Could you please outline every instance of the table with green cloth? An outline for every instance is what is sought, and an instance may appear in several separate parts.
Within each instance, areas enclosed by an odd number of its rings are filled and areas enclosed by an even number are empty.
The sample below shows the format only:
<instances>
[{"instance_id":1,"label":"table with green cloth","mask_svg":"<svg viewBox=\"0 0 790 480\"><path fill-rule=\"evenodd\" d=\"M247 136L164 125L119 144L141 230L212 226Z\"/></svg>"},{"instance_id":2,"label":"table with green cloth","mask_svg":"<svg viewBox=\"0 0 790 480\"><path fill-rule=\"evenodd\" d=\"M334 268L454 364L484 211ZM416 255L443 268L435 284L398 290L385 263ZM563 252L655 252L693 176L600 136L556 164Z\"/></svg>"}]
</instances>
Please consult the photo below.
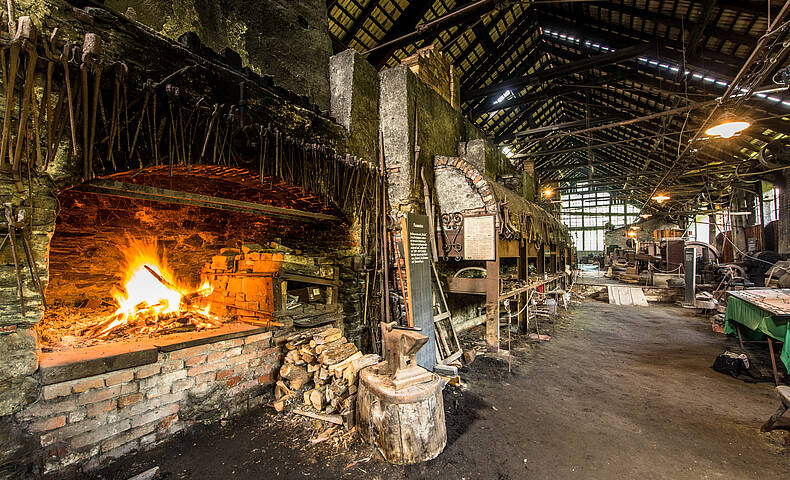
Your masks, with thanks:
<instances>
[{"instance_id":1,"label":"table with green cloth","mask_svg":"<svg viewBox=\"0 0 790 480\"><path fill-rule=\"evenodd\" d=\"M755 295L767 290L751 291L741 291L729 292L725 317L724 334L737 334L736 326L733 325L733 321L748 328L739 330L744 341L758 341L765 340L766 335L773 339L783 342L780 358L786 369L790 370L790 354L788 350L790 330L787 325L790 316L784 314L783 309L778 309L773 305L762 302ZM787 295L790 302L790 290L772 290L770 295Z\"/></svg>"}]
</instances>

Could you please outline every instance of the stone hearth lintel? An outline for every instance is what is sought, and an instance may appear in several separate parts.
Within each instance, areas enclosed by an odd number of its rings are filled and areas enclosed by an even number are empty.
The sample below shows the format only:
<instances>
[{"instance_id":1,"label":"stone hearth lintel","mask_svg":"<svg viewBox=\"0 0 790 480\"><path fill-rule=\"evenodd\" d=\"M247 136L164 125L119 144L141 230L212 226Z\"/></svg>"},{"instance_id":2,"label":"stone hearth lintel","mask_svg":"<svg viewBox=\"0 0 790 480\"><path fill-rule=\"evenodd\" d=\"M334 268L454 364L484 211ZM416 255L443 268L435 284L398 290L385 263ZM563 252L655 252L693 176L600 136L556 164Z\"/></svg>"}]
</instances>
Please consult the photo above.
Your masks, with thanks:
<instances>
[{"instance_id":1,"label":"stone hearth lintel","mask_svg":"<svg viewBox=\"0 0 790 480\"><path fill-rule=\"evenodd\" d=\"M64 351L42 353L40 360L40 372L42 385L49 385L157 362L159 352L170 352L186 348L257 334L267 331L267 327L259 327L240 323L225 325L217 329L209 331L174 334L156 338L106 344Z\"/></svg>"}]
</instances>

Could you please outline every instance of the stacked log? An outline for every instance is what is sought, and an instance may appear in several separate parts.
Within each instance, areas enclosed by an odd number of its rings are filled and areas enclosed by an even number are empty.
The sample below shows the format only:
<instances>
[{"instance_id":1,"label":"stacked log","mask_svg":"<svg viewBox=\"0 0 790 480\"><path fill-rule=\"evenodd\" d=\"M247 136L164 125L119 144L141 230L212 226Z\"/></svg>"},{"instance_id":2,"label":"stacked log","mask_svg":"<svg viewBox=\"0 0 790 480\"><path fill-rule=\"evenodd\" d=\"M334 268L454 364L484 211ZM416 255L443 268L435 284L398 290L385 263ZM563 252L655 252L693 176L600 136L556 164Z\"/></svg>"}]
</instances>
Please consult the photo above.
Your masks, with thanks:
<instances>
[{"instance_id":1,"label":"stacked log","mask_svg":"<svg viewBox=\"0 0 790 480\"><path fill-rule=\"evenodd\" d=\"M284 360L275 389L275 401L273 405L278 412L290 408L304 408L308 411L320 414L328 419L336 419L336 423L343 423L348 428L353 426L359 370L379 362L380 358L376 353L366 355L359 351L354 344L347 341L338 327L322 327L293 334L286 339Z\"/></svg>"}]
</instances>

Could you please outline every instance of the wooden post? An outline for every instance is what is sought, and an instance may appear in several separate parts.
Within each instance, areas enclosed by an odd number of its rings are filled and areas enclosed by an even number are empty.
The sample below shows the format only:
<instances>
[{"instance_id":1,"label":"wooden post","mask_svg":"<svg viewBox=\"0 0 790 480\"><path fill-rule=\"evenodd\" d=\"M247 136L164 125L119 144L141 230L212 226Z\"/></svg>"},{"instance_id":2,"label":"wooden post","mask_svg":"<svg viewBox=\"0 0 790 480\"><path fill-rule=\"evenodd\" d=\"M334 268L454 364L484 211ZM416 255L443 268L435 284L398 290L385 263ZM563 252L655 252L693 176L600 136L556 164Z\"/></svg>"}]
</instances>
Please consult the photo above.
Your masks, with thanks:
<instances>
[{"instance_id":1,"label":"wooden post","mask_svg":"<svg viewBox=\"0 0 790 480\"><path fill-rule=\"evenodd\" d=\"M538 275L542 276L545 272L545 244L541 244L540 248L538 249L537 260L536 258L537 266L537 271Z\"/></svg>"},{"instance_id":2,"label":"wooden post","mask_svg":"<svg viewBox=\"0 0 790 480\"><path fill-rule=\"evenodd\" d=\"M495 247L495 260L486 262L486 336L487 350L490 352L499 352L499 296L500 292L499 279L499 256L498 247Z\"/></svg>"},{"instance_id":3,"label":"wooden post","mask_svg":"<svg viewBox=\"0 0 790 480\"><path fill-rule=\"evenodd\" d=\"M525 244L523 244L523 240L519 240L519 255L517 263L517 272L519 280L527 280L528 261L527 254L527 249ZM522 293L517 295L517 311L520 312L517 318L519 331L523 333L527 331L526 315L521 311L524 306L524 300L525 294Z\"/></svg>"}]
</instances>

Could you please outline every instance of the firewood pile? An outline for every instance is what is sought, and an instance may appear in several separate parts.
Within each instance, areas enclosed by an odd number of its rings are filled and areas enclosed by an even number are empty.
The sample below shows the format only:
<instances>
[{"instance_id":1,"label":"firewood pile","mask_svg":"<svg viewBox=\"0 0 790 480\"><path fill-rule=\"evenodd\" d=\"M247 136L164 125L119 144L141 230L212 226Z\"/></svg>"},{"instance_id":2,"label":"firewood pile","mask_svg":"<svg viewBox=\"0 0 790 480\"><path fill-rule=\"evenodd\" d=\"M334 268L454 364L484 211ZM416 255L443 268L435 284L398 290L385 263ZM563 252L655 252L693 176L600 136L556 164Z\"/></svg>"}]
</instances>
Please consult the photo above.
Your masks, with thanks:
<instances>
[{"instance_id":1,"label":"firewood pile","mask_svg":"<svg viewBox=\"0 0 790 480\"><path fill-rule=\"evenodd\" d=\"M290 409L297 413L338 424L342 424L347 428L353 428L358 375L361 369L379 362L381 358L376 354L363 354L343 336L340 329L333 327L323 327L294 334L288 337L284 345L285 356L275 388L275 401L273 405L277 411Z\"/></svg>"}]
</instances>

